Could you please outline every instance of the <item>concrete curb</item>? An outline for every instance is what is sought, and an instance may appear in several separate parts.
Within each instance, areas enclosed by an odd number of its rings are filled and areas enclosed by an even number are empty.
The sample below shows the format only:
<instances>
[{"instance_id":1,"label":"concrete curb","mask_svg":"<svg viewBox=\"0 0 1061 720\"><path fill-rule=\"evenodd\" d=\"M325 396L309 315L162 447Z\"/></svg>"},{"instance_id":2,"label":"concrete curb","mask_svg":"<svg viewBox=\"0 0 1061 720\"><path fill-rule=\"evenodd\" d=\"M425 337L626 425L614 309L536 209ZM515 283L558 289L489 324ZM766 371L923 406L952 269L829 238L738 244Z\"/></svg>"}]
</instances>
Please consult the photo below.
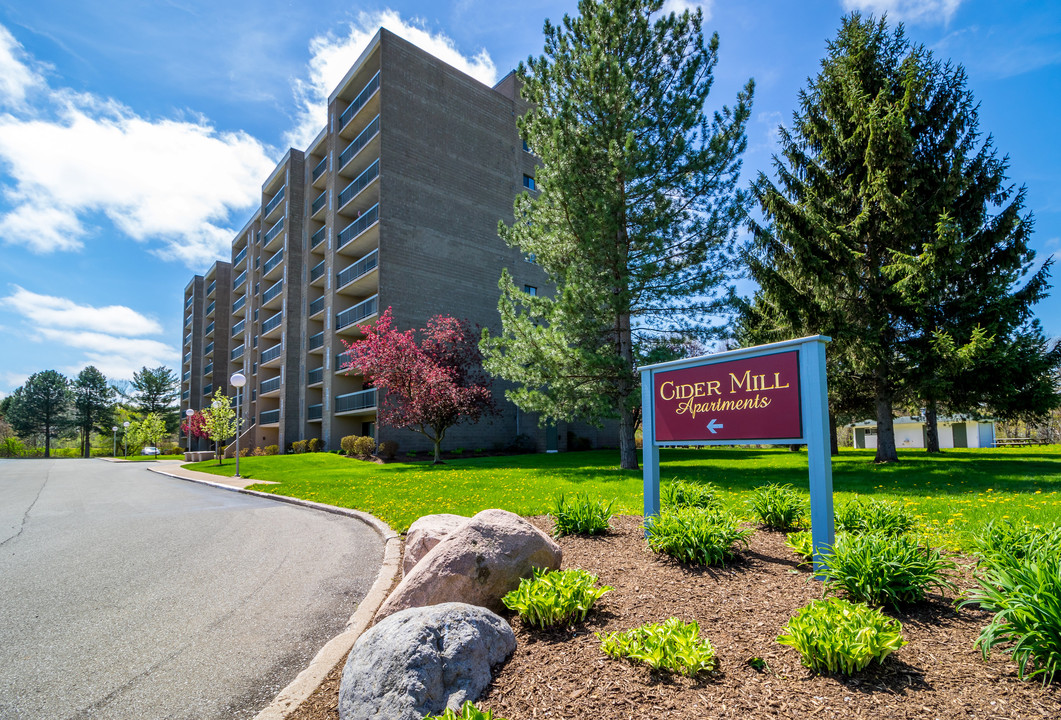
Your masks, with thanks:
<instances>
[{"instance_id":1,"label":"concrete curb","mask_svg":"<svg viewBox=\"0 0 1061 720\"><path fill-rule=\"evenodd\" d=\"M321 648L307 667L262 710L255 716L254 720L284 720L318 689L328 674L351 649L358 638L369 626L377 611L389 594L389 590L401 571L402 539L386 523L367 513L284 496L261 492L198 477L192 474L214 478L218 476L181 469L180 473L169 472L161 467L148 466L149 470L158 474L240 493L354 518L372 527L385 542L383 563L374 583L349 620L345 629Z\"/></svg>"}]
</instances>

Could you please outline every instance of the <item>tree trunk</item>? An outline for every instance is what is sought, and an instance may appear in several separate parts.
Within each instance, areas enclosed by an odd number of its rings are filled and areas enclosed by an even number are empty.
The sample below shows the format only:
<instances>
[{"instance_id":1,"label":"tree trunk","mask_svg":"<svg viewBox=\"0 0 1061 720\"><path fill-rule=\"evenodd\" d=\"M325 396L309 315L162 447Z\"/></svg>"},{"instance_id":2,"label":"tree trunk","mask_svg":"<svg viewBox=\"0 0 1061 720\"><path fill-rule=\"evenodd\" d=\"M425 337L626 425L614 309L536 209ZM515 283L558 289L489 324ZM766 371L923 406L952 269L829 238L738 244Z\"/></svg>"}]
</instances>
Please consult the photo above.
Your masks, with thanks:
<instances>
[{"instance_id":1,"label":"tree trunk","mask_svg":"<svg viewBox=\"0 0 1061 720\"><path fill-rule=\"evenodd\" d=\"M836 426L832 419L832 415L830 413L830 455L835 457L839 455L838 435L838 431Z\"/></svg>"},{"instance_id":2,"label":"tree trunk","mask_svg":"<svg viewBox=\"0 0 1061 720\"><path fill-rule=\"evenodd\" d=\"M632 339L629 312L619 313L618 328L619 354L623 361L624 375L620 377L618 384L618 406L620 423L619 432L620 456L620 469L639 470L635 433L636 424L633 411L629 402L630 394L639 391L638 383L633 381L624 373L633 373L634 364Z\"/></svg>"},{"instance_id":3,"label":"tree trunk","mask_svg":"<svg viewBox=\"0 0 1061 720\"><path fill-rule=\"evenodd\" d=\"M440 439L434 439L434 459L433 464L445 464L441 457L440 445L441 443Z\"/></svg>"},{"instance_id":4,"label":"tree trunk","mask_svg":"<svg viewBox=\"0 0 1061 720\"><path fill-rule=\"evenodd\" d=\"M50 436L51 426L47 424L45 426L45 451L44 458L50 458Z\"/></svg>"},{"instance_id":5,"label":"tree trunk","mask_svg":"<svg viewBox=\"0 0 1061 720\"><path fill-rule=\"evenodd\" d=\"M937 417L937 402L933 399L926 402L925 422L927 445L926 449L928 453L940 453Z\"/></svg>"},{"instance_id":6,"label":"tree trunk","mask_svg":"<svg viewBox=\"0 0 1061 720\"><path fill-rule=\"evenodd\" d=\"M889 390L878 390L876 398L877 426L877 448L874 463L898 462L895 440L892 412L892 397Z\"/></svg>"},{"instance_id":7,"label":"tree trunk","mask_svg":"<svg viewBox=\"0 0 1061 720\"><path fill-rule=\"evenodd\" d=\"M625 406L620 408L620 430L619 434L620 450L620 468L636 470L639 468L636 446L633 411Z\"/></svg>"}]
</instances>

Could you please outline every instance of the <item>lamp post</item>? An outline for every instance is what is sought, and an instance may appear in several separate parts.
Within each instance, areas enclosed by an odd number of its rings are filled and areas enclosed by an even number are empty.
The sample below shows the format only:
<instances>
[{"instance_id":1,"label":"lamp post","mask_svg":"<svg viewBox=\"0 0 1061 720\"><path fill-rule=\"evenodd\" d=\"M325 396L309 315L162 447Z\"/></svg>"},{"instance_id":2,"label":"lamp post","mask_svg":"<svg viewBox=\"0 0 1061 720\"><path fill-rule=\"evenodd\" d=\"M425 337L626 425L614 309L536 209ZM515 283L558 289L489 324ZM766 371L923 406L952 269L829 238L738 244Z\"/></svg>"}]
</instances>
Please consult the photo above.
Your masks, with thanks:
<instances>
[{"instance_id":1,"label":"lamp post","mask_svg":"<svg viewBox=\"0 0 1061 720\"><path fill-rule=\"evenodd\" d=\"M126 434L127 430L130 425L130 421L124 421L123 424L123 439L124 455L126 460L128 456L127 439Z\"/></svg>"},{"instance_id":2,"label":"lamp post","mask_svg":"<svg viewBox=\"0 0 1061 720\"><path fill-rule=\"evenodd\" d=\"M189 408L185 412L186 419L187 425L187 449L188 453L190 453L191 433L192 429L191 426L192 418L196 412L193 409Z\"/></svg>"},{"instance_id":3,"label":"lamp post","mask_svg":"<svg viewBox=\"0 0 1061 720\"><path fill-rule=\"evenodd\" d=\"M230 384L236 388L236 450L235 454L236 462L235 477L240 478L239 466L240 450L239 444L241 412L241 389L246 383L246 378L241 372L236 372L230 378Z\"/></svg>"},{"instance_id":4,"label":"lamp post","mask_svg":"<svg viewBox=\"0 0 1061 720\"><path fill-rule=\"evenodd\" d=\"M118 428L116 425L112 426L113 436L112 457L116 457L116 435Z\"/></svg>"}]
</instances>

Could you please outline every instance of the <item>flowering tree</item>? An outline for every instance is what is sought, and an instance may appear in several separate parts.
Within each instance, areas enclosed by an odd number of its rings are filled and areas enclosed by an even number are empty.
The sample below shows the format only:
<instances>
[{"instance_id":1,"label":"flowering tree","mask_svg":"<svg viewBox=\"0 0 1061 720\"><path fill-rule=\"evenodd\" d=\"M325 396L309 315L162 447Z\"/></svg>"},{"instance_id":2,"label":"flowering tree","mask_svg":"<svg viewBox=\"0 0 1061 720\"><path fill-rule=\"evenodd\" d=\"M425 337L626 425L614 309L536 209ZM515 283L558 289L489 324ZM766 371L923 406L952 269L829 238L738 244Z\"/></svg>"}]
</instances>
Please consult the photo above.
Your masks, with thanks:
<instances>
[{"instance_id":1,"label":"flowering tree","mask_svg":"<svg viewBox=\"0 0 1061 720\"><path fill-rule=\"evenodd\" d=\"M181 435L185 437L209 438L205 425L206 419L203 411L195 411L193 415L189 418L185 418L181 423L180 430Z\"/></svg>"},{"instance_id":2,"label":"flowering tree","mask_svg":"<svg viewBox=\"0 0 1061 720\"><path fill-rule=\"evenodd\" d=\"M159 442L167 435L165 423L161 415L154 413L149 413L141 420L132 422L126 433L128 443L140 447L149 446L158 447Z\"/></svg>"},{"instance_id":3,"label":"flowering tree","mask_svg":"<svg viewBox=\"0 0 1061 720\"><path fill-rule=\"evenodd\" d=\"M346 344L348 361L343 365L343 369L361 374L381 392L378 401L378 421L382 424L415 430L431 440L434 446L434 463L441 463L441 444L449 428L463 422L475 423L484 415L497 413L490 387L490 381L483 369L477 334L467 322L440 315L430 319L417 338L417 331L400 332L394 327L391 311L389 307L374 325L365 326L365 339Z\"/></svg>"},{"instance_id":4,"label":"flowering tree","mask_svg":"<svg viewBox=\"0 0 1061 720\"><path fill-rule=\"evenodd\" d=\"M221 443L235 436L239 430L241 419L237 418L229 397L218 388L211 402L210 406L202 411L204 418L202 426L205 430L205 436L215 443L215 450L219 464L222 464Z\"/></svg>"}]
</instances>

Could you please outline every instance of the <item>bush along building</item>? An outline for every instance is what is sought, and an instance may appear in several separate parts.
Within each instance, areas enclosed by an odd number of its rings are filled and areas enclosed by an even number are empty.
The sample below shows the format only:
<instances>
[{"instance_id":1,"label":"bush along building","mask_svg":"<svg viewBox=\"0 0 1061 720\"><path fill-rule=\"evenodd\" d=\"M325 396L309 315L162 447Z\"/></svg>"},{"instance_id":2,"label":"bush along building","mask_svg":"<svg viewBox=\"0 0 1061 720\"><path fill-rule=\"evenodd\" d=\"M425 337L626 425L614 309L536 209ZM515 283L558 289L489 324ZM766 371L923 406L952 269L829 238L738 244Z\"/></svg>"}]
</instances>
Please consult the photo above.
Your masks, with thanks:
<instances>
[{"instance_id":1,"label":"bush along building","mask_svg":"<svg viewBox=\"0 0 1061 720\"><path fill-rule=\"evenodd\" d=\"M525 108L512 73L491 89L381 28L329 98L327 125L304 151L291 148L262 186L261 206L233 240L230 262L218 262L185 287L181 410L206 408L216 388L234 396L228 380L237 370L247 377L239 410L244 425L241 447L290 446L294 441L318 438L326 449L337 449L342 436L365 435L398 442L402 450L427 449L429 442L417 433L376 426L377 393L360 376L342 370L343 340L352 341L389 306L398 328L420 328L434 315L445 314L497 330L498 281L504 267L529 291L547 286L545 273L497 237L498 221L511 221L514 196L534 185L535 159L519 137L515 119ZM543 450L566 450L569 438L580 446L614 445L614 433L579 424L543 425L503 400L504 385L494 383L500 414L475 425L452 428L445 445L470 451L521 444Z\"/></svg>"}]
</instances>

